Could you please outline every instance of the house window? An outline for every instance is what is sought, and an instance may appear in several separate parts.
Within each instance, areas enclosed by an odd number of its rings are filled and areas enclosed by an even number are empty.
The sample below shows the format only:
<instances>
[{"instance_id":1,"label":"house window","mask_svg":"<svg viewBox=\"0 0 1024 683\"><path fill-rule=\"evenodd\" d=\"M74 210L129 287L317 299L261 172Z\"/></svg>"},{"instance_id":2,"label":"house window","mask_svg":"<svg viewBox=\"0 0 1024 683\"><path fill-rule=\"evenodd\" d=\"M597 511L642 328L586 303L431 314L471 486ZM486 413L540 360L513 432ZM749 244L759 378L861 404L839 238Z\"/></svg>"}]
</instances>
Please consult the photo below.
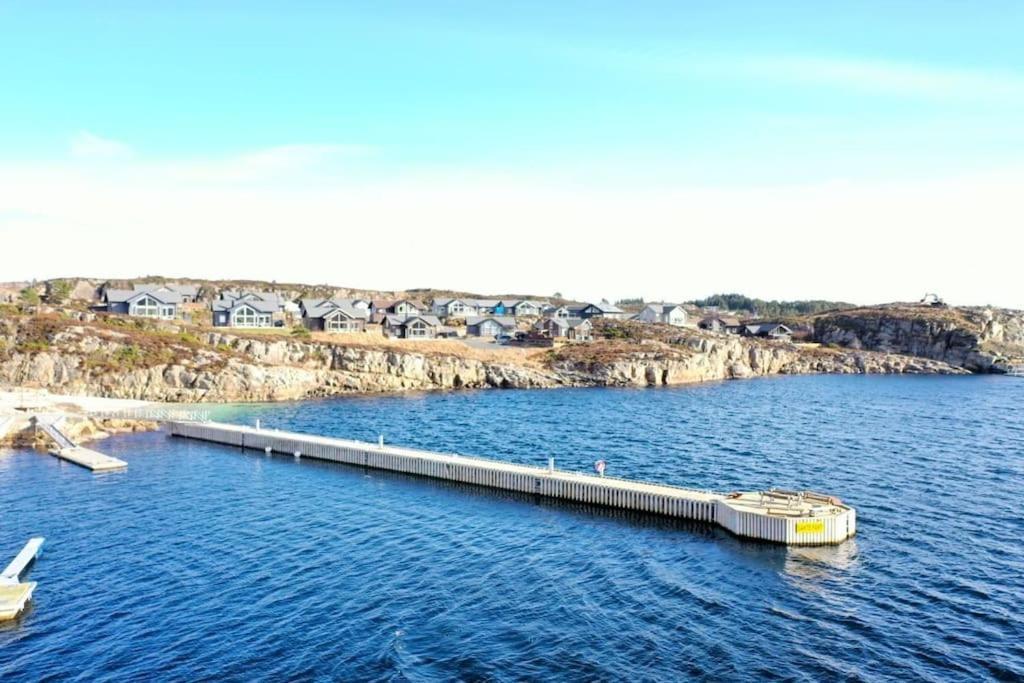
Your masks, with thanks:
<instances>
[{"instance_id":1,"label":"house window","mask_svg":"<svg viewBox=\"0 0 1024 683\"><path fill-rule=\"evenodd\" d=\"M160 317L161 305L154 299L147 296L140 299L135 303L133 315L147 317Z\"/></svg>"},{"instance_id":2,"label":"house window","mask_svg":"<svg viewBox=\"0 0 1024 683\"><path fill-rule=\"evenodd\" d=\"M356 321L347 319L340 313L326 319L326 330L332 332L342 332L357 331L357 325Z\"/></svg>"},{"instance_id":3,"label":"house window","mask_svg":"<svg viewBox=\"0 0 1024 683\"><path fill-rule=\"evenodd\" d=\"M233 325L237 327L264 327L270 325L270 315L257 313L254 309L248 306L242 306L235 311L233 318Z\"/></svg>"}]
</instances>

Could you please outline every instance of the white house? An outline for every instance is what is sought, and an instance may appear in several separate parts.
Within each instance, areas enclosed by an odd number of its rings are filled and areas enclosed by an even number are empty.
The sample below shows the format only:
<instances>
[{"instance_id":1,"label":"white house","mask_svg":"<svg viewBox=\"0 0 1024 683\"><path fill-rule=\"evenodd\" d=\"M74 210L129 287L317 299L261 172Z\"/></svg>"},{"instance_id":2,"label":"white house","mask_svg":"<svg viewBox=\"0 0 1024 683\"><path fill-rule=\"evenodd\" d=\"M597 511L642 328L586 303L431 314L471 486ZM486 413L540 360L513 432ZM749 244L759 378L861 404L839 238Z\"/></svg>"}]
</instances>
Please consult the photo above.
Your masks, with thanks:
<instances>
[{"instance_id":1,"label":"white house","mask_svg":"<svg viewBox=\"0 0 1024 683\"><path fill-rule=\"evenodd\" d=\"M649 303L638 314L634 316L634 320L649 323L658 323L676 326L685 326L688 319L688 315L685 309L681 306L675 304L663 303Z\"/></svg>"}]
</instances>

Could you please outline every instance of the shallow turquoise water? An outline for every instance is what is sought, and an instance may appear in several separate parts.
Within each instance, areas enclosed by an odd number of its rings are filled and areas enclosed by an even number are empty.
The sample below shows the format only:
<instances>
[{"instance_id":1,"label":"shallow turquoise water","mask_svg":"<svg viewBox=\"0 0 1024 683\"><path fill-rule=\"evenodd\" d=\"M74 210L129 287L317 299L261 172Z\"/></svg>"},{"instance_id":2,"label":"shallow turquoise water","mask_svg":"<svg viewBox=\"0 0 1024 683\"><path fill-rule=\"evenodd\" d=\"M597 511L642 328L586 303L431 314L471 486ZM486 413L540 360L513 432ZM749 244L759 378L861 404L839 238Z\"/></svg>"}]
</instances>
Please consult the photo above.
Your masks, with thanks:
<instances>
[{"instance_id":1,"label":"shallow turquoise water","mask_svg":"<svg viewBox=\"0 0 1024 683\"><path fill-rule=\"evenodd\" d=\"M34 606L20 621L0 628L0 680L492 679L663 680L728 677L749 680L1021 680L1024 672L1024 414L1024 381L993 377L820 377L768 379L659 390L484 391L218 408L217 418L252 422L257 416L268 426L402 444L542 464L550 454L563 469L584 469L604 457L612 474L714 489L814 488L836 493L859 508L859 536L836 548L793 550L741 541L712 528L329 464L265 456L151 433L108 439L100 449L130 462L128 472L97 476L32 451L0 451L0 564L32 534L47 536L46 552L30 575L39 585Z\"/></svg>"}]
</instances>

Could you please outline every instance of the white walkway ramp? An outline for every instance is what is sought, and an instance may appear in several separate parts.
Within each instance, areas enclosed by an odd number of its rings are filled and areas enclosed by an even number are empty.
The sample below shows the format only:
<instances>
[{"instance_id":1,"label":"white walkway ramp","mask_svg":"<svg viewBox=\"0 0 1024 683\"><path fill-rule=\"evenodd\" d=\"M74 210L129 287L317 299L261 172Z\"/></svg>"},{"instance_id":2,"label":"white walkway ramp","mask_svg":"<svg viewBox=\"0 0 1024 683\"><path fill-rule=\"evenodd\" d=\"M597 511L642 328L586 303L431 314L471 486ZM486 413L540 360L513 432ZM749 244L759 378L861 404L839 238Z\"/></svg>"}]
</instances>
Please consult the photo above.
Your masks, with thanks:
<instances>
[{"instance_id":1,"label":"white walkway ramp","mask_svg":"<svg viewBox=\"0 0 1024 683\"><path fill-rule=\"evenodd\" d=\"M36 582L20 582L21 577L40 553L44 541L43 537L36 537L29 540L23 548L0 574L0 622L16 618L24 609L30 600L36 586Z\"/></svg>"}]
</instances>

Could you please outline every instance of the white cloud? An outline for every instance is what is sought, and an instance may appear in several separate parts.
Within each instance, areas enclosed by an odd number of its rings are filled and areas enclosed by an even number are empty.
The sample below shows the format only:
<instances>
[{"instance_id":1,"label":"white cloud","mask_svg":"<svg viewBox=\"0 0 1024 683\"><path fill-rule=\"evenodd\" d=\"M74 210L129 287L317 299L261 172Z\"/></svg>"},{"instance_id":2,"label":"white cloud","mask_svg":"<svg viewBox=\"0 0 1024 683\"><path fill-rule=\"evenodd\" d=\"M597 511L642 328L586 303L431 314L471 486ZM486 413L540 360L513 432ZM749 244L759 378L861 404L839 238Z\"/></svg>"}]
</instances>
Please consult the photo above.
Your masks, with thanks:
<instances>
[{"instance_id":1,"label":"white cloud","mask_svg":"<svg viewBox=\"0 0 1024 683\"><path fill-rule=\"evenodd\" d=\"M243 183L278 179L300 173L307 173L318 170L329 170L332 165L345 160L366 156L371 151L368 147L352 145L334 145L294 144L267 148L231 157L216 159L194 160L169 164L167 168L171 175L181 180L203 183Z\"/></svg>"},{"instance_id":2,"label":"white cloud","mask_svg":"<svg viewBox=\"0 0 1024 683\"><path fill-rule=\"evenodd\" d=\"M710 68L742 76L811 85L910 96L922 96L932 98L983 99L1024 99L1024 79L1015 74L976 70L956 69L881 60L765 56L724 62Z\"/></svg>"},{"instance_id":3,"label":"white cloud","mask_svg":"<svg viewBox=\"0 0 1024 683\"><path fill-rule=\"evenodd\" d=\"M753 54L742 56L719 56L703 54L681 54L674 49L644 52L598 50L575 47L561 47L558 53L564 59L601 68L644 76L746 81L764 81L773 83L920 98L1024 102L1024 75L1013 71L953 68L940 65L870 58L803 55Z\"/></svg>"},{"instance_id":4,"label":"white cloud","mask_svg":"<svg viewBox=\"0 0 1024 683\"><path fill-rule=\"evenodd\" d=\"M87 131L80 131L70 138L70 152L72 157L79 160L94 161L126 160L133 156L133 149L128 145L119 141L102 137Z\"/></svg>"},{"instance_id":5,"label":"white cloud","mask_svg":"<svg viewBox=\"0 0 1024 683\"><path fill-rule=\"evenodd\" d=\"M297 157L255 153L246 159L275 159L267 168L286 169L301 182L280 183L206 180L180 175L182 165L130 162L100 169L73 164L0 164L0 280L89 274L112 277L159 273L205 277L244 277L386 289L431 286L486 292L562 293L582 298L633 296L682 300L719 291L739 291L770 298L836 298L862 303L916 298L931 290L954 302L1024 307L1024 291L1019 286L1019 257L1024 250L1019 189L1024 183L1024 168L932 181L877 183L855 182L764 187L709 188L689 186L642 189L486 175L452 177L441 173L358 182L320 173ZM47 233L46 250L38 245L41 228Z\"/></svg>"}]
</instances>

